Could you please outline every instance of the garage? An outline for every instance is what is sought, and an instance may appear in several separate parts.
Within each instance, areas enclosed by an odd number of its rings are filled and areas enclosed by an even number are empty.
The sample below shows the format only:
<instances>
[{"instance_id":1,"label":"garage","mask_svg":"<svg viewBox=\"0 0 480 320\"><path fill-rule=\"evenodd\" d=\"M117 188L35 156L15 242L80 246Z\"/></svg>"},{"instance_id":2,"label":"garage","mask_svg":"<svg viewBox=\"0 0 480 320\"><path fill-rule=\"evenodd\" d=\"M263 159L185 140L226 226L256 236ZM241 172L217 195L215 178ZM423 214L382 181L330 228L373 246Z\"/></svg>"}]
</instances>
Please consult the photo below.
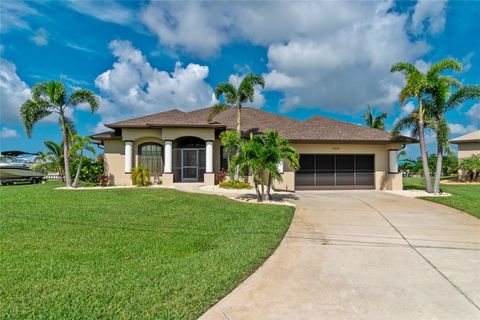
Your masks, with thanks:
<instances>
[{"instance_id":1,"label":"garage","mask_svg":"<svg viewBox=\"0 0 480 320\"><path fill-rule=\"evenodd\" d=\"M374 155L366 154L300 154L300 168L295 174L295 188L301 190L324 189L375 189L375 166Z\"/></svg>"}]
</instances>

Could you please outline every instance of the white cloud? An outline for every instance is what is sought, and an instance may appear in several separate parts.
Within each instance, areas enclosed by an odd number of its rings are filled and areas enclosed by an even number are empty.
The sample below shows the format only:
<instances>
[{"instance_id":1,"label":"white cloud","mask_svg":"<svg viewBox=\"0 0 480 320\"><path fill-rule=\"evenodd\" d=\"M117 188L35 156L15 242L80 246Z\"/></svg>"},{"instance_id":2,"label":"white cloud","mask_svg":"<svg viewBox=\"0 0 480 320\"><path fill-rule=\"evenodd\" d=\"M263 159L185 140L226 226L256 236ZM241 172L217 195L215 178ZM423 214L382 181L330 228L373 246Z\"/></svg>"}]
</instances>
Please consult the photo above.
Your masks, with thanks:
<instances>
[{"instance_id":1,"label":"white cloud","mask_svg":"<svg viewBox=\"0 0 480 320\"><path fill-rule=\"evenodd\" d=\"M257 2L240 3L236 2L210 2L206 3L190 2L152 2L145 6L140 16L142 20L163 46L205 57L217 54L221 47L235 41L246 42L267 47L269 72L265 73L266 89L283 91L283 110L301 107L313 108L320 107L332 111L361 110L369 103L386 111L396 99L403 82L401 75L388 73L392 64L399 61L416 61L431 49L419 36L412 40L409 34L412 12L400 13L394 9L395 5L392 1L379 2L297 2L293 3ZM418 5L415 22L425 21L432 32L438 32L444 12L443 7L435 4L435 12L427 15L422 6Z\"/></svg>"},{"instance_id":2,"label":"white cloud","mask_svg":"<svg viewBox=\"0 0 480 320\"><path fill-rule=\"evenodd\" d=\"M16 65L4 59L0 59L0 99L1 103L0 106L1 123L18 123L20 120L19 111L22 104L26 99L30 98L30 89L26 83L20 79L16 72Z\"/></svg>"},{"instance_id":3,"label":"white cloud","mask_svg":"<svg viewBox=\"0 0 480 320\"><path fill-rule=\"evenodd\" d=\"M434 1L428 0L418 0L415 6L414 11L412 18L411 27L412 32L418 35L426 31L432 34L437 34L443 31L445 26L445 11L447 4L447 0L438 0Z\"/></svg>"},{"instance_id":4,"label":"white cloud","mask_svg":"<svg viewBox=\"0 0 480 320\"><path fill-rule=\"evenodd\" d=\"M34 35L32 35L31 39L36 45L40 46L44 46L48 45L49 37L49 35L47 31L43 28L38 28L40 29L37 29Z\"/></svg>"},{"instance_id":5,"label":"white cloud","mask_svg":"<svg viewBox=\"0 0 480 320\"><path fill-rule=\"evenodd\" d=\"M32 15L38 15L38 12L33 8L29 6L26 2L22 1L2 1L0 13L0 32L4 32L10 29L23 29L30 30L30 25L26 22L25 17Z\"/></svg>"},{"instance_id":6,"label":"white cloud","mask_svg":"<svg viewBox=\"0 0 480 320\"><path fill-rule=\"evenodd\" d=\"M99 75L95 80L95 84L100 90L102 98L102 105L98 112L102 118L102 122L107 123L121 119L177 108L187 111L209 106L215 102L211 86L205 81L208 76L209 67L191 63L184 67L180 62L176 63L173 72L169 73L152 67L140 50L136 49L129 41L114 40L108 45L116 59L112 68Z\"/></svg>"},{"instance_id":7,"label":"white cloud","mask_svg":"<svg viewBox=\"0 0 480 320\"><path fill-rule=\"evenodd\" d=\"M480 103L475 103L466 113L466 114L471 120L476 122L480 122Z\"/></svg>"},{"instance_id":8,"label":"white cloud","mask_svg":"<svg viewBox=\"0 0 480 320\"><path fill-rule=\"evenodd\" d=\"M20 137L19 133L16 130L7 128L8 127L2 127L0 134L0 137L4 139L12 138L16 138Z\"/></svg>"},{"instance_id":9,"label":"white cloud","mask_svg":"<svg viewBox=\"0 0 480 320\"><path fill-rule=\"evenodd\" d=\"M104 0L100 1L92 0L69 0L67 3L69 7L83 14L93 16L93 17L103 21L110 22L122 25L126 25L132 23L135 17L132 11L117 2L110 0Z\"/></svg>"},{"instance_id":10,"label":"white cloud","mask_svg":"<svg viewBox=\"0 0 480 320\"><path fill-rule=\"evenodd\" d=\"M477 130L477 127L473 125L464 125L456 123L449 123L449 128L452 134L464 134Z\"/></svg>"},{"instance_id":11,"label":"white cloud","mask_svg":"<svg viewBox=\"0 0 480 320\"><path fill-rule=\"evenodd\" d=\"M461 70L464 72L466 72L470 70L472 66L472 62L471 61L475 53L473 52L469 52L462 60L463 69Z\"/></svg>"}]
</instances>

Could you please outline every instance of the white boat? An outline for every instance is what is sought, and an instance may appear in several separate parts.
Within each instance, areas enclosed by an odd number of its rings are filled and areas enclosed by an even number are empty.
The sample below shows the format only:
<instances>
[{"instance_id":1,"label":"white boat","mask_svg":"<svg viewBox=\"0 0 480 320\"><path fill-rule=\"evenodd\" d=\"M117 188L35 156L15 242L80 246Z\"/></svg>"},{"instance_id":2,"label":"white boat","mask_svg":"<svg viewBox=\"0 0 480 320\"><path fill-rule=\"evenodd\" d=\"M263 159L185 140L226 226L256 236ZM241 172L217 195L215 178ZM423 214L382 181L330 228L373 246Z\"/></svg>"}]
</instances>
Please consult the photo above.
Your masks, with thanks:
<instances>
[{"instance_id":1,"label":"white boat","mask_svg":"<svg viewBox=\"0 0 480 320\"><path fill-rule=\"evenodd\" d=\"M42 181L45 175L41 173L31 170L31 166L35 163L27 158L19 157L25 155L34 155L34 154L18 151L6 151L1 153L0 160L0 184L12 184L15 182L23 182L38 183Z\"/></svg>"}]
</instances>

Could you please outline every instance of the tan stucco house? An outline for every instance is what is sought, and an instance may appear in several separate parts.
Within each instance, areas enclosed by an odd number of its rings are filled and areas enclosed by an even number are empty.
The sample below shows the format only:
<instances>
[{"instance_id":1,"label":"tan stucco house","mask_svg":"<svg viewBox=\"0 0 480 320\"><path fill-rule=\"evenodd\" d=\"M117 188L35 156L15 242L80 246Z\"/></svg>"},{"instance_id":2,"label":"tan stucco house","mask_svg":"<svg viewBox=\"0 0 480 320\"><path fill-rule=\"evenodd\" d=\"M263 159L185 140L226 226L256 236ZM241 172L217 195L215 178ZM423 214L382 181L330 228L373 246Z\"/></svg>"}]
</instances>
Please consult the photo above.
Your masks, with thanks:
<instances>
[{"instance_id":1,"label":"tan stucco house","mask_svg":"<svg viewBox=\"0 0 480 320\"><path fill-rule=\"evenodd\" d=\"M402 136L392 137L390 133L383 131L319 116L315 116L303 121L252 108L242 108L242 136L249 137L250 133L260 134L268 130L276 130L280 135L289 139L300 155L300 169L294 172L287 162L278 164L283 176L283 182L275 185L275 189L284 190L315 189L357 189L402 190L402 175L398 172L397 153L405 144L417 142L413 139ZM150 170L153 179L160 179L164 185L171 185L175 182L202 182L207 185L213 185L215 181L215 174L226 167L226 158L219 136L222 131L236 129L236 110L232 109L221 112L209 122L207 119L211 109L207 108L189 112L184 112L176 109L105 125L113 130L92 136L104 149L106 174L110 175L112 185L130 185L131 169L140 164L147 166Z\"/></svg>"},{"instance_id":2,"label":"tan stucco house","mask_svg":"<svg viewBox=\"0 0 480 320\"><path fill-rule=\"evenodd\" d=\"M469 158L473 155L480 155L480 130L475 131L451 140L451 143L458 145L458 158L461 159Z\"/></svg>"}]
</instances>

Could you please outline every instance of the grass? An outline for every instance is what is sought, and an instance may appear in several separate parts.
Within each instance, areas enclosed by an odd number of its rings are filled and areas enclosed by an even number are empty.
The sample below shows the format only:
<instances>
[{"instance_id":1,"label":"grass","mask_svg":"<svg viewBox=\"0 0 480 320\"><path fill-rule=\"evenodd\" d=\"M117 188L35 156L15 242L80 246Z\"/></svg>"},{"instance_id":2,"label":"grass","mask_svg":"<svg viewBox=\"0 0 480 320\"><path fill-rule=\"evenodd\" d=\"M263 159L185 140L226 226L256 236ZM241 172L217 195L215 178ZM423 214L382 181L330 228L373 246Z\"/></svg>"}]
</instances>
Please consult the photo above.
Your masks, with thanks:
<instances>
[{"instance_id":1,"label":"grass","mask_svg":"<svg viewBox=\"0 0 480 320\"><path fill-rule=\"evenodd\" d=\"M441 187L441 191L453 194L449 197L420 197L422 199L443 204L460 210L470 214L480 219L480 184L472 185L474 184L456 185L451 185L443 184ZM425 189L425 184L423 178L403 178L404 185L404 189Z\"/></svg>"},{"instance_id":2,"label":"grass","mask_svg":"<svg viewBox=\"0 0 480 320\"><path fill-rule=\"evenodd\" d=\"M43 185L23 185L0 187L0 319L80 319L107 318L130 319L195 319L252 273L276 248L289 226L294 210L288 206L245 204L214 196L185 193L173 190L139 188L135 189L84 190L80 191L54 190L60 184L51 182Z\"/></svg>"}]
</instances>

